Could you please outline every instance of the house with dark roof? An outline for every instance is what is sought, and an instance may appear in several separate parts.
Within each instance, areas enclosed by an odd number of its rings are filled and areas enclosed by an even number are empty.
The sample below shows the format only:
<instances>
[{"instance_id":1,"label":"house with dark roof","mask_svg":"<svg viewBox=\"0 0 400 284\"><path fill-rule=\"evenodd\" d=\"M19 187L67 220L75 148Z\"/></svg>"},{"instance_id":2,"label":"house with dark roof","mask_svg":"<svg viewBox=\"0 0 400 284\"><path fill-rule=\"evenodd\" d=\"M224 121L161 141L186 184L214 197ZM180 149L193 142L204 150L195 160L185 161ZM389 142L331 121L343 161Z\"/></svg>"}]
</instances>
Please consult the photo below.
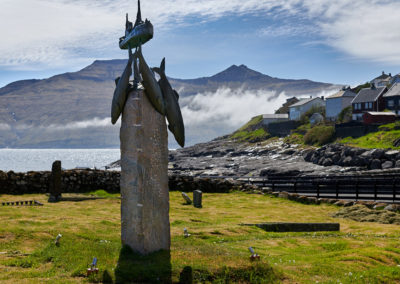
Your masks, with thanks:
<instances>
[{"instance_id":1,"label":"house with dark roof","mask_svg":"<svg viewBox=\"0 0 400 284\"><path fill-rule=\"evenodd\" d=\"M386 74L385 75L384 71L381 72L383 73L379 76L370 81L370 83L375 85L377 87L383 87L387 86L390 82L392 77L391 74L392 73Z\"/></svg>"},{"instance_id":2,"label":"house with dark roof","mask_svg":"<svg viewBox=\"0 0 400 284\"><path fill-rule=\"evenodd\" d=\"M289 119L292 120L300 120L301 116L313 107L324 107L325 109L325 102L322 96L322 98L317 97L313 98L311 97L307 99L302 99L298 102L294 104L289 107Z\"/></svg>"},{"instance_id":3,"label":"house with dark roof","mask_svg":"<svg viewBox=\"0 0 400 284\"><path fill-rule=\"evenodd\" d=\"M359 91L357 95L352 101L352 116L353 120L362 120L362 117L365 112L372 112L370 111L379 112L385 110L385 102L383 96L387 91L387 87L376 87L373 83L370 88L364 88Z\"/></svg>"},{"instance_id":4,"label":"house with dark roof","mask_svg":"<svg viewBox=\"0 0 400 284\"><path fill-rule=\"evenodd\" d=\"M335 121L337 118L340 112L345 108L351 106L351 103L353 99L358 95L352 91L351 91L350 87L343 87L340 91L334 94L327 97L326 100L326 119L333 121Z\"/></svg>"},{"instance_id":5,"label":"house with dark roof","mask_svg":"<svg viewBox=\"0 0 400 284\"><path fill-rule=\"evenodd\" d=\"M397 74L395 75L391 78L390 83L392 85L398 83L400 83L400 74Z\"/></svg>"},{"instance_id":6,"label":"house with dark roof","mask_svg":"<svg viewBox=\"0 0 400 284\"><path fill-rule=\"evenodd\" d=\"M389 110L398 115L400 115L400 83L395 83L383 96L385 103L385 108Z\"/></svg>"}]
</instances>

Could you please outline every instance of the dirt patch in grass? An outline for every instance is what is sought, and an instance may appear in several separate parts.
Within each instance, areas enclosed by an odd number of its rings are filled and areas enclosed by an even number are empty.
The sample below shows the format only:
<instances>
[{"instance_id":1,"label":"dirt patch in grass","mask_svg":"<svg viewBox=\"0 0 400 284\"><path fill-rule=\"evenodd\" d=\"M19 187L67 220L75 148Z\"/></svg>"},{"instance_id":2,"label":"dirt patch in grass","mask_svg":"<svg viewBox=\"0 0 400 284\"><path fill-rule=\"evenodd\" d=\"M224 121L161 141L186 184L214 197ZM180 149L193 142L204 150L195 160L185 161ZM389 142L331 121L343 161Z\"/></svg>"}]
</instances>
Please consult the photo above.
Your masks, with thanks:
<instances>
[{"instance_id":1,"label":"dirt patch in grass","mask_svg":"<svg viewBox=\"0 0 400 284\"><path fill-rule=\"evenodd\" d=\"M354 205L356 206L346 207L335 213L331 216L338 218L348 218L356 221L363 222L375 222L383 224L393 224L400 225L400 214L392 212L385 210L376 210L370 209L363 205Z\"/></svg>"}]
</instances>

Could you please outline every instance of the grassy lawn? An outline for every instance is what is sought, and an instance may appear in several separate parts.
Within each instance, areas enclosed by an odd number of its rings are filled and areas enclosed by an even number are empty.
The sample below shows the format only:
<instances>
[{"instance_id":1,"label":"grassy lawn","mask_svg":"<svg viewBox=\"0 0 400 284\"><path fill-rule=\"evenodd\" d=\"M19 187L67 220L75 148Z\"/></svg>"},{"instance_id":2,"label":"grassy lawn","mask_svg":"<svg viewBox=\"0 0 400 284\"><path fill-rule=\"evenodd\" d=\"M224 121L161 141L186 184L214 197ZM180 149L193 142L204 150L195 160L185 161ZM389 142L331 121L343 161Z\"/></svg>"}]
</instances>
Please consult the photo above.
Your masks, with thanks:
<instances>
[{"instance_id":1,"label":"grassy lawn","mask_svg":"<svg viewBox=\"0 0 400 284\"><path fill-rule=\"evenodd\" d=\"M213 280L218 283L239 282L269 283L273 281L287 283L400 283L400 227L396 225L385 225L373 223L361 223L346 219L336 219L329 216L340 208L330 205L305 205L282 199L267 196L239 193L203 195L203 209L198 209L184 204L179 192L170 192L171 250L171 263L172 281L177 282L183 269L190 266L197 281ZM120 200L112 196L106 199L48 204L46 195L27 195L21 196L1 195L0 201L10 201L35 199L45 204L41 207L0 207L0 283L76 283L114 279L121 251L120 236ZM269 221L307 222L341 222L341 232L295 233L268 233L258 228L238 225L244 223L268 222ZM95 255L98 259L99 275L87 279L86 270ZM261 257L259 262L250 262L248 246L253 247ZM62 236L59 247L54 245L55 236L61 232ZM185 239L182 232L186 227L191 235Z\"/></svg>"}]
</instances>

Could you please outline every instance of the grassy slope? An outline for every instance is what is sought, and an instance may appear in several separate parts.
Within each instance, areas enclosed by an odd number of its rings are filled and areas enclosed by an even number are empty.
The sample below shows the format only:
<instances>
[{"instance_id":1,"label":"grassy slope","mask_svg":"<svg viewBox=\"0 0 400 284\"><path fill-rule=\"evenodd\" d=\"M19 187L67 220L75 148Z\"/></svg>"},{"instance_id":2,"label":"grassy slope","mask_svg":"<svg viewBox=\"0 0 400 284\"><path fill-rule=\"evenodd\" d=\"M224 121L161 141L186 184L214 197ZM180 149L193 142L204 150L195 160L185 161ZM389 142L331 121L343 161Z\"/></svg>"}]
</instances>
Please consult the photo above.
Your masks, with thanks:
<instances>
[{"instance_id":1,"label":"grassy slope","mask_svg":"<svg viewBox=\"0 0 400 284\"><path fill-rule=\"evenodd\" d=\"M395 225L384 225L373 223L360 223L345 219L335 219L329 216L339 208L331 205L305 205L277 198L240 193L222 194L204 194L203 199L204 208L200 209L184 205L179 192L172 192L170 204L171 237L171 263L173 280L177 281L180 273L185 266L191 266L199 279L208 273L221 271L224 266L231 267L230 271L251 271L250 267L269 269L270 264L275 274L285 283L338 283L394 283L400 281L400 242L400 227ZM77 202L63 202L56 204L47 204L45 195L8 196L3 194L1 201L36 199L45 203L44 207L0 207L0 283L78 283L86 281L85 271L94 256L98 256L100 272L93 280L102 278L104 271L113 277L121 247L120 242L120 200L114 198ZM267 221L324 222L341 222L341 232L327 233L267 233L260 229L238 225L242 223L266 222ZM250 262L247 248L251 245L262 258L259 264ZM53 244L54 238L58 233L62 234L61 244L58 248ZM188 238L183 238L183 228L187 228L192 235Z\"/></svg>"},{"instance_id":2,"label":"grassy slope","mask_svg":"<svg viewBox=\"0 0 400 284\"><path fill-rule=\"evenodd\" d=\"M400 138L400 122L395 122L397 123L392 123L380 126L378 132L368 133L367 135L357 138L353 138L349 137L339 140L339 143L347 144L347 145L356 147L367 148L380 148L385 149L389 148L396 149L400 149L400 147L393 147L393 143L395 140Z\"/></svg>"},{"instance_id":3,"label":"grassy slope","mask_svg":"<svg viewBox=\"0 0 400 284\"><path fill-rule=\"evenodd\" d=\"M229 136L232 137L230 138L240 141L244 142L245 141L252 142L265 140L270 137L270 136L261 125L263 119L261 115L253 117L249 122L248 122Z\"/></svg>"}]
</instances>

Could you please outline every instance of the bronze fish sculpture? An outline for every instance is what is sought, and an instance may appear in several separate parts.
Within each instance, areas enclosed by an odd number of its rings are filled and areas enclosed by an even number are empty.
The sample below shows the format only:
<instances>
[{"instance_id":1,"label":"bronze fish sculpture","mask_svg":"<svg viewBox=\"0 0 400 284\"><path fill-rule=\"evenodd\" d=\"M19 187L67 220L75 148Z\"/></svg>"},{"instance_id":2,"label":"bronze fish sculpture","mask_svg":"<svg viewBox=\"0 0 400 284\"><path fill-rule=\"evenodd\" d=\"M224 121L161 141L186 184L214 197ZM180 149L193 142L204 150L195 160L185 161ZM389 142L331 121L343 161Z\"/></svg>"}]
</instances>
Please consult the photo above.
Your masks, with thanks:
<instances>
[{"instance_id":1,"label":"bronze fish sculpture","mask_svg":"<svg viewBox=\"0 0 400 284\"><path fill-rule=\"evenodd\" d=\"M129 88L129 79L132 73L132 68L131 68L133 57L130 50L129 58L128 62L121 76L116 79L116 86L113 97L112 104L111 113L111 117L112 125L116 123L123 109L126 102L128 90Z\"/></svg>"},{"instance_id":2,"label":"bronze fish sculpture","mask_svg":"<svg viewBox=\"0 0 400 284\"><path fill-rule=\"evenodd\" d=\"M139 59L139 67L140 73L142 77L142 83L145 89L145 93L153 106L160 114L164 115L166 114L165 105L162 92L158 83L152 71L147 64L142 54L141 49L141 45L137 51L137 55Z\"/></svg>"},{"instance_id":3,"label":"bronze fish sculpture","mask_svg":"<svg viewBox=\"0 0 400 284\"><path fill-rule=\"evenodd\" d=\"M184 147L185 141L185 136L184 125L180 108L178 101L179 97L178 93L172 88L165 74L165 58L163 58L159 68L151 68L160 75L160 79L158 82L161 88L165 104L166 112L166 116L169 124L168 125L169 130L173 133L175 139L181 147Z\"/></svg>"}]
</instances>

